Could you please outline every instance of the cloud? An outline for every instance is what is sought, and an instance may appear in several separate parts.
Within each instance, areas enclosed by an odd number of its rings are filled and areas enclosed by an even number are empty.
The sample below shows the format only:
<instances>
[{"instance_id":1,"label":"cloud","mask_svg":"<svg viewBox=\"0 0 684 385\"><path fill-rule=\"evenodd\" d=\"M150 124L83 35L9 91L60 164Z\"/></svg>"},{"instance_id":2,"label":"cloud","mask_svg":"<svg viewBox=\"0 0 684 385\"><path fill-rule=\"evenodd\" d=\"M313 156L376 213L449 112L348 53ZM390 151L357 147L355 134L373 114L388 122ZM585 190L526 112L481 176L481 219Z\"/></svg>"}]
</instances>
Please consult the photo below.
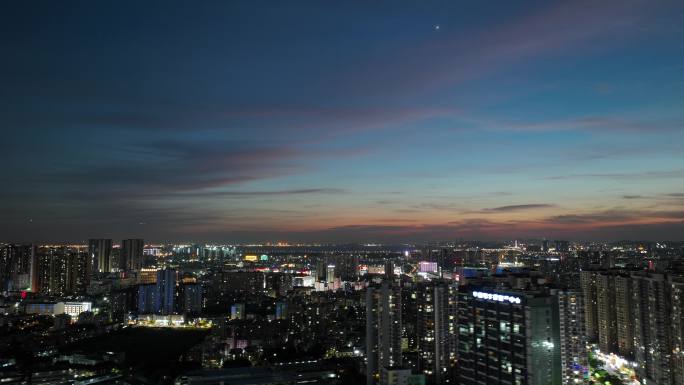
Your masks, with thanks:
<instances>
[{"instance_id":1,"label":"cloud","mask_svg":"<svg viewBox=\"0 0 684 385\"><path fill-rule=\"evenodd\" d=\"M210 142L167 140L167 141L142 144L130 148L116 161L83 166L56 176L54 183L68 187L72 186L85 193L89 193L109 195L122 193L130 197L188 192L234 185L250 181L291 174L300 170L300 166L294 162L303 155L298 151L289 145L275 145L221 141Z\"/></svg>"},{"instance_id":2,"label":"cloud","mask_svg":"<svg viewBox=\"0 0 684 385\"><path fill-rule=\"evenodd\" d=\"M484 209L480 212L509 212L520 211L531 210L556 207L556 205L550 204L544 204L538 203L540 204L532 204L510 205Z\"/></svg>"},{"instance_id":3,"label":"cloud","mask_svg":"<svg viewBox=\"0 0 684 385\"><path fill-rule=\"evenodd\" d=\"M514 122L490 121L484 120L479 122L483 126L501 130L523 131L538 132L550 132L574 130L589 131L593 132L598 131L608 132L612 131L617 132L646 133L676 132L684 128L684 118L668 119L650 119L652 120L618 118L607 116L590 116L560 120L554 120L535 122ZM611 151L611 149L605 149L604 150Z\"/></svg>"},{"instance_id":4,"label":"cloud","mask_svg":"<svg viewBox=\"0 0 684 385\"><path fill-rule=\"evenodd\" d=\"M653 170L640 172L624 173L595 173L575 174L559 175L543 177L540 179L549 180L579 179L588 178L595 178L619 180L632 181L637 182L644 179L666 179L684 177L684 170L678 169L680 170L657 171Z\"/></svg>"},{"instance_id":5,"label":"cloud","mask_svg":"<svg viewBox=\"0 0 684 385\"><path fill-rule=\"evenodd\" d=\"M307 189L280 190L268 191L204 191L189 193L183 193L181 196L185 197L190 196L215 197L233 197L237 198L267 196L279 196L302 195L325 194L343 194L348 193L348 190L335 188L311 188Z\"/></svg>"},{"instance_id":6,"label":"cloud","mask_svg":"<svg viewBox=\"0 0 684 385\"><path fill-rule=\"evenodd\" d=\"M635 199L641 199L646 198L645 196L641 195L623 195L623 197L621 198L630 200Z\"/></svg>"}]
</instances>

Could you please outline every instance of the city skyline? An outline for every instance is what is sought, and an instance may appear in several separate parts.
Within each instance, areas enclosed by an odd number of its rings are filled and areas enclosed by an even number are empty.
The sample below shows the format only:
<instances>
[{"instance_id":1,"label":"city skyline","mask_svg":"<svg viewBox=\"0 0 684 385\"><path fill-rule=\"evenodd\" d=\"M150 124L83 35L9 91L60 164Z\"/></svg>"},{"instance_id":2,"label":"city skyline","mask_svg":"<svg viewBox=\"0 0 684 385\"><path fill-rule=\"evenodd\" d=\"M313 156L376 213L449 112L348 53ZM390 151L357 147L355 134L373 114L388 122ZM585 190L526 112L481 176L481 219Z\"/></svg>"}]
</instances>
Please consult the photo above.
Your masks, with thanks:
<instances>
[{"instance_id":1,"label":"city skyline","mask_svg":"<svg viewBox=\"0 0 684 385\"><path fill-rule=\"evenodd\" d=\"M676 1L526 2L488 4L442 1L425 3L340 3L290 2L260 6L251 2L180 4L170 7L165 3L70 3L10 4L3 13L1 41L7 54L0 66L6 76L0 94L5 103L1 117L4 189L0 193L0 232L7 241L77 241L100 238L176 241L409 242L466 239L684 240L683 62L684 6Z\"/></svg>"}]
</instances>

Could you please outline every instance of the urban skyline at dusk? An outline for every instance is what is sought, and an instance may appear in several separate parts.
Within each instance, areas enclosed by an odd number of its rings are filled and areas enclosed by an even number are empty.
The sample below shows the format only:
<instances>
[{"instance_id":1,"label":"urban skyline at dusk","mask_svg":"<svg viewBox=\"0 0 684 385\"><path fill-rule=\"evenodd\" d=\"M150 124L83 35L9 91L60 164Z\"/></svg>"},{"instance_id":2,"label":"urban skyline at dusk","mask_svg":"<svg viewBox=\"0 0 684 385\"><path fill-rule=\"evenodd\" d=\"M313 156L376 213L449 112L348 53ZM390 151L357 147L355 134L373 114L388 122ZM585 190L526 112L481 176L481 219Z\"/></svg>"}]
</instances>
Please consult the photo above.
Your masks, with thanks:
<instances>
[{"instance_id":1,"label":"urban skyline at dusk","mask_svg":"<svg viewBox=\"0 0 684 385\"><path fill-rule=\"evenodd\" d=\"M288 2L259 6L252 2L207 2L166 7L165 3L19 3L7 5L2 15L3 74L2 154L4 158L0 232L9 241L80 241L94 237L140 237L152 241L410 242L461 239L681 240L684 233L683 64L684 7L678 1L525 2L499 3L437 1L433 2L337 2Z\"/></svg>"},{"instance_id":2,"label":"urban skyline at dusk","mask_svg":"<svg viewBox=\"0 0 684 385\"><path fill-rule=\"evenodd\" d=\"M1 81L0 198L0 383L10 385L294 385L684 385L684 2L675 0L363 1L46 1L8 2L0 13Z\"/></svg>"}]
</instances>

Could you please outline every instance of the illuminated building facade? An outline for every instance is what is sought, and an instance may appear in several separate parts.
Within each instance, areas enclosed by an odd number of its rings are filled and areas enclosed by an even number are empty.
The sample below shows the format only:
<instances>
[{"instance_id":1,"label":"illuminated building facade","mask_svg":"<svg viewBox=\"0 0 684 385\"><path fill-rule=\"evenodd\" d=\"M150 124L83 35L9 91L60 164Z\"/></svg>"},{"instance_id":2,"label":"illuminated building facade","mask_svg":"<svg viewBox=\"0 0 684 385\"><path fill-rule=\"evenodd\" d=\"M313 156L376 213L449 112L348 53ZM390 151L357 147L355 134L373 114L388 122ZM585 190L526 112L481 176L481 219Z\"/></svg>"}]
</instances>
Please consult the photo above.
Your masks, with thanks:
<instances>
[{"instance_id":1,"label":"illuminated building facade","mask_svg":"<svg viewBox=\"0 0 684 385\"><path fill-rule=\"evenodd\" d=\"M617 325L615 301L615 283L614 276L607 272L601 272L596 277L596 293L598 333L599 349L605 353L613 353L617 352Z\"/></svg>"},{"instance_id":2,"label":"illuminated building facade","mask_svg":"<svg viewBox=\"0 0 684 385\"><path fill-rule=\"evenodd\" d=\"M326 269L326 282L328 286L332 286L334 284L335 280L335 265L328 265Z\"/></svg>"},{"instance_id":3,"label":"illuminated building facade","mask_svg":"<svg viewBox=\"0 0 684 385\"><path fill-rule=\"evenodd\" d=\"M91 272L90 256L86 250L72 247L42 247L37 249L31 268L31 285L34 290L40 293L57 296L73 294L84 294L90 284Z\"/></svg>"},{"instance_id":4,"label":"illuminated building facade","mask_svg":"<svg viewBox=\"0 0 684 385\"><path fill-rule=\"evenodd\" d=\"M0 244L0 290L23 290L31 288L31 275L36 247L31 245Z\"/></svg>"},{"instance_id":5,"label":"illuminated building facade","mask_svg":"<svg viewBox=\"0 0 684 385\"><path fill-rule=\"evenodd\" d=\"M177 272L173 269L165 269L157 271L157 275L155 303L155 313L159 314L168 315L173 314L176 309L176 284Z\"/></svg>"},{"instance_id":6,"label":"illuminated building facade","mask_svg":"<svg viewBox=\"0 0 684 385\"><path fill-rule=\"evenodd\" d=\"M557 292L559 316L560 346L561 362L563 381L563 385L572 385L583 382L588 373L588 356L586 348L586 343L584 335L584 314L583 297L581 291L571 290Z\"/></svg>"},{"instance_id":7,"label":"illuminated building facade","mask_svg":"<svg viewBox=\"0 0 684 385\"><path fill-rule=\"evenodd\" d=\"M488 289L482 289L464 286L460 288L458 306L458 385L474 385L483 383L525 385L558 385L562 383L560 348L560 330L558 312L558 299L554 295L537 292L506 292Z\"/></svg>"},{"instance_id":8,"label":"illuminated building facade","mask_svg":"<svg viewBox=\"0 0 684 385\"><path fill-rule=\"evenodd\" d=\"M673 385L673 369L671 359L672 352L671 345L671 315L670 286L664 274L648 273L633 273L632 277L634 313L635 323L634 335L635 347L635 358L638 365L637 372L640 379L645 380L646 384Z\"/></svg>"},{"instance_id":9,"label":"illuminated building facade","mask_svg":"<svg viewBox=\"0 0 684 385\"><path fill-rule=\"evenodd\" d=\"M684 277L680 276L670 276L668 280L668 284L670 292L671 302L671 313L672 311L671 324L672 357L673 381L674 384L684 384Z\"/></svg>"},{"instance_id":10,"label":"illuminated building facade","mask_svg":"<svg viewBox=\"0 0 684 385\"><path fill-rule=\"evenodd\" d=\"M580 282L584 299L585 333L588 342L596 342L598 339L598 307L596 297L597 299L597 278L598 272L589 270L580 271Z\"/></svg>"},{"instance_id":11,"label":"illuminated building facade","mask_svg":"<svg viewBox=\"0 0 684 385\"><path fill-rule=\"evenodd\" d=\"M452 371L456 361L457 351L457 318L458 288L456 284L441 280L437 280L426 283L419 284L416 289L417 320L416 324L418 349L420 353L420 369L430 383L437 384L454 383Z\"/></svg>"},{"instance_id":12,"label":"illuminated building facade","mask_svg":"<svg viewBox=\"0 0 684 385\"><path fill-rule=\"evenodd\" d=\"M378 287L368 287L366 293L366 385L374 385L376 377L380 377L383 373L383 368L398 367L402 365L402 350L401 346L402 320L401 289L390 281L385 281ZM384 379L380 378L381 384Z\"/></svg>"}]
</instances>

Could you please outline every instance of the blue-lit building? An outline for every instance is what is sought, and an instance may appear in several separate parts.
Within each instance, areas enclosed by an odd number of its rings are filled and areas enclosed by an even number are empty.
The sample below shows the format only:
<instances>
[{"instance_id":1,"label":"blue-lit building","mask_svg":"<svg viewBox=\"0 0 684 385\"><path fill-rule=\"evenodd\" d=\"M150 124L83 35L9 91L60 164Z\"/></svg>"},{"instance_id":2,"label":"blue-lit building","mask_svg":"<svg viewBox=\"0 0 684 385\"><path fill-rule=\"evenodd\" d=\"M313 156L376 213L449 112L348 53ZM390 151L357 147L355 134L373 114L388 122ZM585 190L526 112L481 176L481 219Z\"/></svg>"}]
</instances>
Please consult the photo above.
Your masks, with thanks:
<instances>
[{"instance_id":1,"label":"blue-lit building","mask_svg":"<svg viewBox=\"0 0 684 385\"><path fill-rule=\"evenodd\" d=\"M172 269L157 270L156 292L154 309L154 313L166 315L173 314L176 309L176 270Z\"/></svg>"},{"instance_id":2,"label":"blue-lit building","mask_svg":"<svg viewBox=\"0 0 684 385\"><path fill-rule=\"evenodd\" d=\"M276 311L275 318L279 320L287 319L288 315L288 307L286 302L277 302L276 305Z\"/></svg>"},{"instance_id":3,"label":"blue-lit building","mask_svg":"<svg viewBox=\"0 0 684 385\"><path fill-rule=\"evenodd\" d=\"M156 312L155 308L156 288L156 284L143 284L138 286L138 300L137 302L138 314L150 314Z\"/></svg>"}]
</instances>

